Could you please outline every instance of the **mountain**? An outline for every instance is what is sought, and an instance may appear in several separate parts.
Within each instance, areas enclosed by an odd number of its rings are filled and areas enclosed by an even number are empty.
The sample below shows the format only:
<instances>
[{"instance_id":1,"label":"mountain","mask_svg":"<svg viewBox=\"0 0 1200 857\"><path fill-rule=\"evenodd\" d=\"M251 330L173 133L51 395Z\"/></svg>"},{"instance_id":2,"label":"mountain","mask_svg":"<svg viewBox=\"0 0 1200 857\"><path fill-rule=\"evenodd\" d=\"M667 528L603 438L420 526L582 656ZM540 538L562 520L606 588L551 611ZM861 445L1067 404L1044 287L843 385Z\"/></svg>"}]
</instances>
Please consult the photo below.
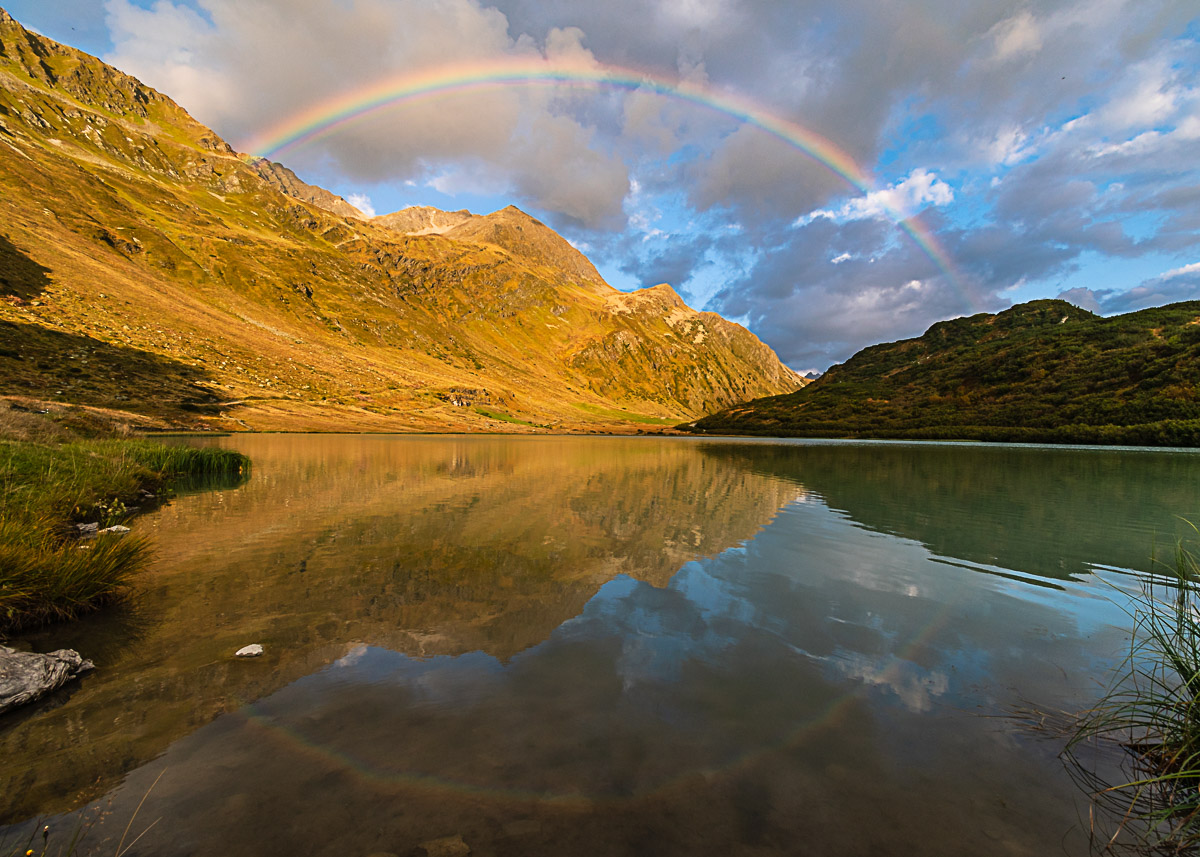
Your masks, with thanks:
<instances>
[{"instance_id":1,"label":"mountain","mask_svg":"<svg viewBox=\"0 0 1200 857\"><path fill-rule=\"evenodd\" d=\"M585 257L547 226L513 207L484 216L417 208L370 220L339 196L305 183L285 166L240 154L171 100L97 59L29 32L0 9L0 395L57 408L83 406L110 411L134 425L233 429L589 431L669 426L753 397L792 391L804 382L744 327L688 308L667 285L625 295L608 285Z\"/></svg>"},{"instance_id":2,"label":"mountain","mask_svg":"<svg viewBox=\"0 0 1200 857\"><path fill-rule=\"evenodd\" d=\"M1200 301L1184 302L1104 319L1060 300L1038 300L995 314L981 314L934 324L922 337L866 348L803 389L791 394L757 399L717 413L689 425L691 432L831 437L925 438L1200 446Z\"/></svg>"}]
</instances>

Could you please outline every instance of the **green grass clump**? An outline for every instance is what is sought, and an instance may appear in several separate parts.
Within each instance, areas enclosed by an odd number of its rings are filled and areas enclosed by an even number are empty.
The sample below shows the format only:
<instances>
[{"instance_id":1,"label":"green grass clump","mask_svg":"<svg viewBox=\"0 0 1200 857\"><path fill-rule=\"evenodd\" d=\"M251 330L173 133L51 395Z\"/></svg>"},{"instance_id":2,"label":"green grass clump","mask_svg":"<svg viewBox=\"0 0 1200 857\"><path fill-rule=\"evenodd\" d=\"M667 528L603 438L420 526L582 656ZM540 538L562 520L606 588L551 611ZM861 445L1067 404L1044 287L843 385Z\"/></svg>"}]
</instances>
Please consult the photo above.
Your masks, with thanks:
<instances>
[{"instance_id":1,"label":"green grass clump","mask_svg":"<svg viewBox=\"0 0 1200 857\"><path fill-rule=\"evenodd\" d=\"M480 408L475 408L476 412L490 419L515 424L534 427L535 424L512 416L506 413Z\"/></svg>"},{"instance_id":2,"label":"green grass clump","mask_svg":"<svg viewBox=\"0 0 1200 857\"><path fill-rule=\"evenodd\" d=\"M72 617L118 599L124 594L130 575L143 567L150 554L148 542L143 538L104 534L85 544L61 540L47 532L47 528L32 529L6 520L0 523L0 628L12 629Z\"/></svg>"},{"instance_id":3,"label":"green grass clump","mask_svg":"<svg viewBox=\"0 0 1200 857\"><path fill-rule=\"evenodd\" d=\"M653 425L670 426L678 423L678 419L653 417L622 410L604 407L592 404L576 402L572 403L574 407L587 413L604 418L620 420L629 422Z\"/></svg>"},{"instance_id":4,"label":"green grass clump","mask_svg":"<svg viewBox=\"0 0 1200 857\"><path fill-rule=\"evenodd\" d=\"M1200 854L1200 566L1195 555L1180 545L1170 579L1146 582L1131 611L1134 627L1131 650L1101 703L1082 716L1064 756L1092 793L1102 818L1093 817L1093 831L1104 850L1122 849L1137 853ZM1095 746L1116 743L1123 750L1122 776L1111 782L1081 761L1083 745Z\"/></svg>"},{"instance_id":5,"label":"green grass clump","mask_svg":"<svg viewBox=\"0 0 1200 857\"><path fill-rule=\"evenodd\" d=\"M129 535L103 535L80 541L76 524L93 522L104 528L125 519L136 505L146 501L143 492L158 492L170 479L185 476L234 475L248 471L249 462L243 455L227 449L171 446L140 440L96 440L52 441L0 440L0 633L47 622L71 618L124 596L132 575L143 568L151 556L148 541Z\"/></svg>"}]
</instances>

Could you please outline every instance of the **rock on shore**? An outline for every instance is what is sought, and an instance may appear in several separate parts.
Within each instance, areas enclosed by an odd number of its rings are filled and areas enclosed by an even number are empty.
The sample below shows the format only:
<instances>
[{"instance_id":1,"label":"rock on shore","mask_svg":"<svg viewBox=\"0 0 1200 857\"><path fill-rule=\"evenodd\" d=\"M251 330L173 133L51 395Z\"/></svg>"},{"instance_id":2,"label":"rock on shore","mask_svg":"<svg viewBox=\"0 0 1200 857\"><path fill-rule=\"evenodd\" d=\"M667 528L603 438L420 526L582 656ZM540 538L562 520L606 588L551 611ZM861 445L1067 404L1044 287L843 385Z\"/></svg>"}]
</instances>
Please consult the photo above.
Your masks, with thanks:
<instances>
[{"instance_id":1,"label":"rock on shore","mask_svg":"<svg viewBox=\"0 0 1200 857\"><path fill-rule=\"evenodd\" d=\"M90 660L84 660L75 650L63 649L46 654L23 652L0 646L0 714L35 700L56 689L94 667Z\"/></svg>"}]
</instances>

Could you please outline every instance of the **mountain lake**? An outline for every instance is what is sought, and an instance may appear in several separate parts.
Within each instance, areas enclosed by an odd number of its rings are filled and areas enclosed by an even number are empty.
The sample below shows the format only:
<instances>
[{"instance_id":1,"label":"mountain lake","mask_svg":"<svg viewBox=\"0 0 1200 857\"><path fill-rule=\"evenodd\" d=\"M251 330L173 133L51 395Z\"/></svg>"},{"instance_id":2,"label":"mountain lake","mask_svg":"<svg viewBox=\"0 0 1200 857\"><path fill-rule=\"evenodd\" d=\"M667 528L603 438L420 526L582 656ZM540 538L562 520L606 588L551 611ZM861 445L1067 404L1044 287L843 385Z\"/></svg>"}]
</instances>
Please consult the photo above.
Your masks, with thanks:
<instances>
[{"instance_id":1,"label":"mountain lake","mask_svg":"<svg viewBox=\"0 0 1200 857\"><path fill-rule=\"evenodd\" d=\"M1129 648L1129 599L1200 517L1200 453L1195 451L944 444L586 437L247 435L196 441L234 446L254 460L248 480L188 488L130 525L155 541L156 557L127 606L16 638L25 649L76 648L98 668L45 701L0 719L0 854L41 852L46 823L50 855L82 831L81 855L388 855L1087 855L1090 800L1059 757L1062 735L1030 727L1014 710L1080 711L1095 703ZM266 648L260 658L236 659L233 652L254 642Z\"/></svg>"}]
</instances>

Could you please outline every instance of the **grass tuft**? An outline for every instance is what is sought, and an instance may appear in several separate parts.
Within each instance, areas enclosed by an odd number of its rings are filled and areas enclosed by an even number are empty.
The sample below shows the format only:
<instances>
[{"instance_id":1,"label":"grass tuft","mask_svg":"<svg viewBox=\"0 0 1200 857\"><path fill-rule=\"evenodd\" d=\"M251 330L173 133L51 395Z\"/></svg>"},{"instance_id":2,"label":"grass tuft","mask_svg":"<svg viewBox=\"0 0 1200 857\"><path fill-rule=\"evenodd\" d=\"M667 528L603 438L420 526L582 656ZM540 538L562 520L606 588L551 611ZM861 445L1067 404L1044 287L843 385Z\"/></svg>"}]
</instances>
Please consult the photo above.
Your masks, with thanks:
<instances>
[{"instance_id":1,"label":"grass tuft","mask_svg":"<svg viewBox=\"0 0 1200 857\"><path fill-rule=\"evenodd\" d=\"M1171 575L1146 582L1131 609L1133 632L1131 648L1100 704L1080 717L1075 732L1063 756L1091 793L1099 813L1093 813L1093 833L1100 850L1161 854L1200 854L1200 563L1194 553L1179 545ZM1086 758L1104 745L1121 748L1121 776L1104 778Z\"/></svg>"},{"instance_id":2,"label":"grass tuft","mask_svg":"<svg viewBox=\"0 0 1200 857\"><path fill-rule=\"evenodd\" d=\"M100 439L63 441L43 435L37 440L0 440L0 633L76 616L122 598L128 591L130 578L144 567L152 555L149 542L136 536L104 535L81 541L76 523L95 523L103 528L124 520L172 479L183 477L216 478L248 473L249 461L243 455L227 449L172 446L141 440Z\"/></svg>"}]
</instances>

